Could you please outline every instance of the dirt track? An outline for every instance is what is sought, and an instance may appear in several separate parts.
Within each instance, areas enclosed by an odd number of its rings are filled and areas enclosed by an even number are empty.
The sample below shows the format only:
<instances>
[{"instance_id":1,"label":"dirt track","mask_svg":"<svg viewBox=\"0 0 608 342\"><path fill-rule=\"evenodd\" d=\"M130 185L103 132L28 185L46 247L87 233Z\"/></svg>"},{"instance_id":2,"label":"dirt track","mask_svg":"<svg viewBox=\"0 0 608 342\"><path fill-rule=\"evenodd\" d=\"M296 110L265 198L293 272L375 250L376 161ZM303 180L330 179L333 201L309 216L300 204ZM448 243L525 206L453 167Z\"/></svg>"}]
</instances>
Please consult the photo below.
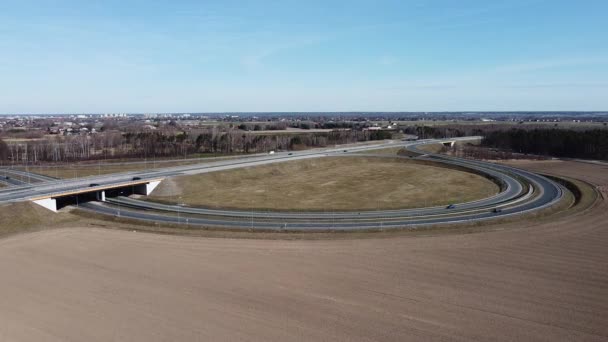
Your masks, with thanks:
<instances>
[{"instance_id":1,"label":"dirt track","mask_svg":"<svg viewBox=\"0 0 608 342\"><path fill-rule=\"evenodd\" d=\"M608 205L603 202L592 211L533 226L522 227L512 224L502 230L476 234L339 241L275 241L192 238L96 229L62 229L22 235L0 240L0 340L50 341L55 340L117 341L200 340L310 341L393 340L483 340L608 341ZM608 172L599 166L554 162L548 164L518 165L544 169L592 181L598 185L608 185Z\"/></svg>"}]
</instances>

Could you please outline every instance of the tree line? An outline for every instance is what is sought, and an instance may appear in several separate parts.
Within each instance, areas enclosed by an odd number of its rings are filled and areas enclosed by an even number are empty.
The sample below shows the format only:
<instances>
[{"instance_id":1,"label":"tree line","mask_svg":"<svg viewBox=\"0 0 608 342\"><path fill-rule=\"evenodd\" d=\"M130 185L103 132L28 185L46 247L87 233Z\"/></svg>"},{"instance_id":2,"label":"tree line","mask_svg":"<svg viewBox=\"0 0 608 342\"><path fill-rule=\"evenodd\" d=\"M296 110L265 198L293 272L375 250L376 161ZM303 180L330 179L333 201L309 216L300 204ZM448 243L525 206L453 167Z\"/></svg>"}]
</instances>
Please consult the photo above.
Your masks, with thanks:
<instances>
[{"instance_id":1,"label":"tree line","mask_svg":"<svg viewBox=\"0 0 608 342\"><path fill-rule=\"evenodd\" d=\"M482 146L506 150L519 153L558 157L590 159L608 160L608 130L600 129L595 129L582 131L561 129L534 129L530 130L518 129L512 129L504 131L495 131L486 133L482 142Z\"/></svg>"},{"instance_id":2,"label":"tree line","mask_svg":"<svg viewBox=\"0 0 608 342\"><path fill-rule=\"evenodd\" d=\"M124 133L113 131L90 135L66 136L56 136L39 139L6 143L0 139L0 160L11 163L73 162L79 161L127 158L181 157L199 154L263 153L273 150L295 150L374 140L391 139L394 133L385 131L366 131L338 130L327 132L308 132L304 134L250 134L237 129L220 130L214 127L197 132L130 132Z\"/></svg>"},{"instance_id":3,"label":"tree line","mask_svg":"<svg viewBox=\"0 0 608 342\"><path fill-rule=\"evenodd\" d=\"M193 130L171 130L142 132L138 130L131 130L124 132L109 129L97 134L66 136L45 136L35 139L5 143L0 137L0 160L4 163L26 163L69 162L125 158L184 157L200 154L264 153L273 150L295 150L374 140L390 139L396 137L394 131L378 130L337 129L327 132L308 132L297 134L276 133L272 132L255 134L245 132L237 127L215 127ZM511 152L549 156L608 160L608 129L581 130L553 128L517 127L498 125L403 126L398 129L404 133L416 135L421 139L434 138L446 138L475 135L485 136L481 146L497 149L493 152L501 152L505 158L511 156ZM475 149L469 149L470 158L486 151Z\"/></svg>"}]
</instances>

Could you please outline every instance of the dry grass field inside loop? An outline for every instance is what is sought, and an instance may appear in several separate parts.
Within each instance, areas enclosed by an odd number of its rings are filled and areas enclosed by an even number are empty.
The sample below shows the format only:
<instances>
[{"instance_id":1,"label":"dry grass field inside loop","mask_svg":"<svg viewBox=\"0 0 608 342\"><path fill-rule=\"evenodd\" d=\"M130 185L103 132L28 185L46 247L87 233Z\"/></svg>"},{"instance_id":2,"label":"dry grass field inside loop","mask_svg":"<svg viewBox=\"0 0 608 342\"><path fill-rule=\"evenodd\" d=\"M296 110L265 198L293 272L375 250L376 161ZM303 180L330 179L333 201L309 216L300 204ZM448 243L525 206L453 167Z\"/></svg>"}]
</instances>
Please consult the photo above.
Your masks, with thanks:
<instances>
[{"instance_id":1,"label":"dry grass field inside loop","mask_svg":"<svg viewBox=\"0 0 608 342\"><path fill-rule=\"evenodd\" d=\"M193 206L217 208L234 208L260 210L305 210L316 211L393 209L431 206L472 201L496 194L499 190L496 184L480 175L437 166L425 165L404 159L364 157L330 157L297 161L189 176L177 177L163 182L152 194L151 199L165 202L180 203Z\"/></svg>"}]
</instances>

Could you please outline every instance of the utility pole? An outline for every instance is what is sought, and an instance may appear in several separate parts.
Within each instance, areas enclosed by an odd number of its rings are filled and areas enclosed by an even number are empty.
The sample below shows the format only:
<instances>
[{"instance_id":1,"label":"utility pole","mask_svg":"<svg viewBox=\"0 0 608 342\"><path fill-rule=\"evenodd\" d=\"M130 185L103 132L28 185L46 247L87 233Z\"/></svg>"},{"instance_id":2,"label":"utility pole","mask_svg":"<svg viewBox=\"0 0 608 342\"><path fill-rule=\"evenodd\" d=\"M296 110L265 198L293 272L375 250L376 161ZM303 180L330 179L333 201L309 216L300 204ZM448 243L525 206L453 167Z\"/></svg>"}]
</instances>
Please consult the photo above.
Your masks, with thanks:
<instances>
[{"instance_id":1,"label":"utility pole","mask_svg":"<svg viewBox=\"0 0 608 342\"><path fill-rule=\"evenodd\" d=\"M120 198L118 202L117 201L118 207L117 217L120 217ZM120 196L120 191L119 194Z\"/></svg>"},{"instance_id":2,"label":"utility pole","mask_svg":"<svg viewBox=\"0 0 608 342\"><path fill-rule=\"evenodd\" d=\"M177 204L178 209L177 213L178 211L178 224L180 224L180 212L181 202L180 204L181 200L181 196L178 198L179 202Z\"/></svg>"}]
</instances>

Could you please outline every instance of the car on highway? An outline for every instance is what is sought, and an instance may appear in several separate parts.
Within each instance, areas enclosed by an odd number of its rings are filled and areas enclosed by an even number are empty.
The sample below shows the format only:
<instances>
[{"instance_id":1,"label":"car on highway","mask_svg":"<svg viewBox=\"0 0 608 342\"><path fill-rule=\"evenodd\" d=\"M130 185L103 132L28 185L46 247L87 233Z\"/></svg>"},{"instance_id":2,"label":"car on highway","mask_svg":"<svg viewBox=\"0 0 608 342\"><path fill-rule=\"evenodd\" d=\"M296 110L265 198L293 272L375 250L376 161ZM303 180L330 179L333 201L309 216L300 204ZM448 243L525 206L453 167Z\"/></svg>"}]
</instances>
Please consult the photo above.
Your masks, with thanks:
<instances>
[{"instance_id":1,"label":"car on highway","mask_svg":"<svg viewBox=\"0 0 608 342\"><path fill-rule=\"evenodd\" d=\"M492 211L492 213L501 213L502 211L502 209L498 208L494 208Z\"/></svg>"},{"instance_id":2,"label":"car on highway","mask_svg":"<svg viewBox=\"0 0 608 342\"><path fill-rule=\"evenodd\" d=\"M141 180L141 177L136 177L138 176L132 178L133 181Z\"/></svg>"},{"instance_id":3,"label":"car on highway","mask_svg":"<svg viewBox=\"0 0 608 342\"><path fill-rule=\"evenodd\" d=\"M448 209L454 209L456 206L454 204L450 204L445 208Z\"/></svg>"},{"instance_id":4,"label":"car on highway","mask_svg":"<svg viewBox=\"0 0 608 342\"><path fill-rule=\"evenodd\" d=\"M88 186L91 187L96 187L101 185L97 183L96 183L92 183Z\"/></svg>"},{"instance_id":5,"label":"car on highway","mask_svg":"<svg viewBox=\"0 0 608 342\"><path fill-rule=\"evenodd\" d=\"M292 155L294 154L290 152L289 154L288 152L288 155Z\"/></svg>"},{"instance_id":6,"label":"car on highway","mask_svg":"<svg viewBox=\"0 0 608 342\"><path fill-rule=\"evenodd\" d=\"M348 152L348 150L343 150L343 152Z\"/></svg>"}]
</instances>

